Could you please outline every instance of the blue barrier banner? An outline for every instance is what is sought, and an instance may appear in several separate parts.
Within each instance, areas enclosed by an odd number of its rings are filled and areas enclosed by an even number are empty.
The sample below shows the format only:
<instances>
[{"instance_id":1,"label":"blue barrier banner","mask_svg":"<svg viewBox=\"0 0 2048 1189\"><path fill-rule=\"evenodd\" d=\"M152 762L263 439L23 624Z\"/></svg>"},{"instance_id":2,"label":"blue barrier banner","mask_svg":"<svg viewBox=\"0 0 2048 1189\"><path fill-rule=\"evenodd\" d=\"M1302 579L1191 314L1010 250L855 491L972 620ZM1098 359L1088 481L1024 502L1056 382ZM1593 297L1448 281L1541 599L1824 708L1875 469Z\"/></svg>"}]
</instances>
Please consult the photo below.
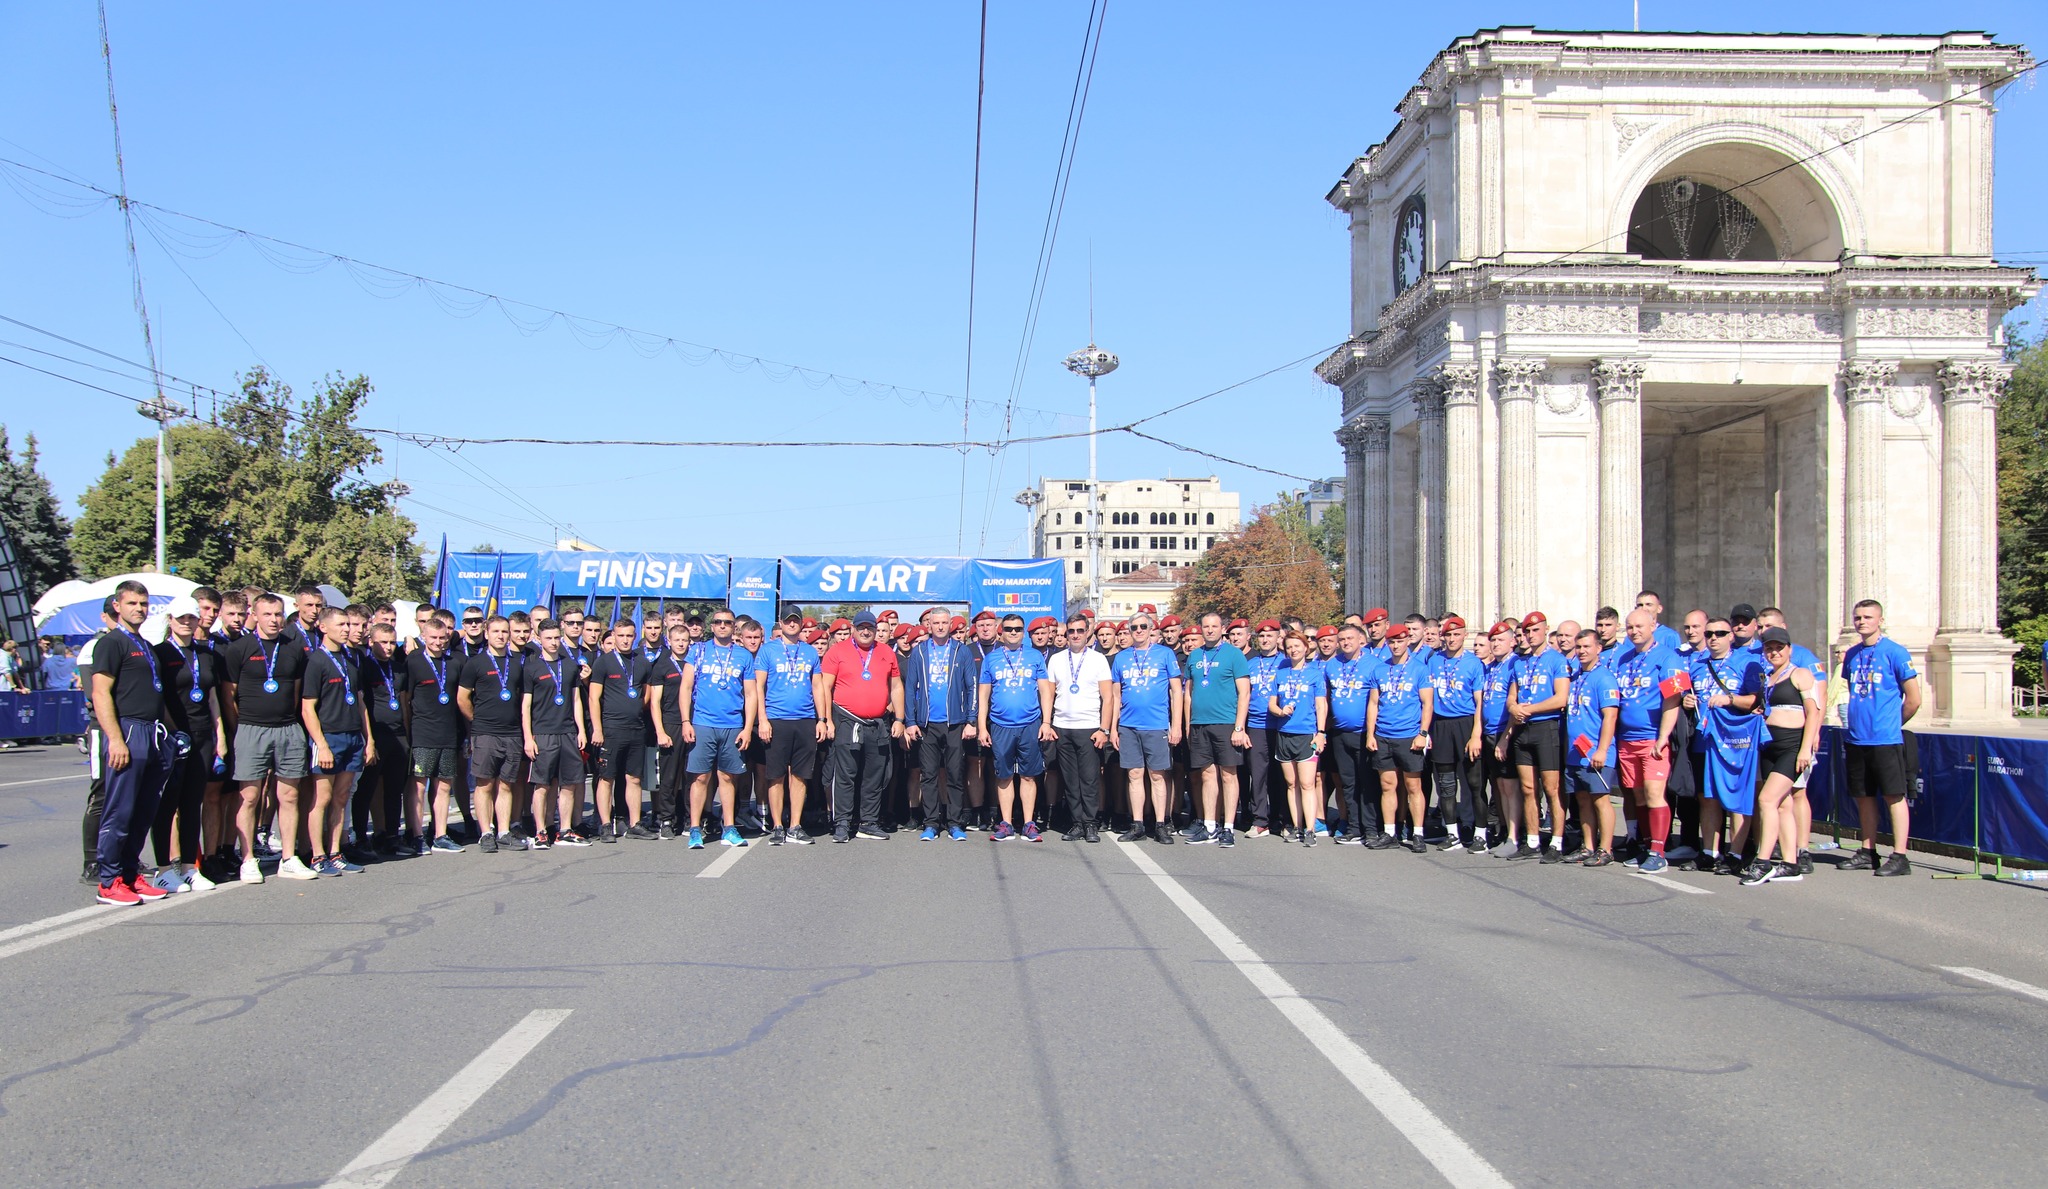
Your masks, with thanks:
<instances>
[{"instance_id":1,"label":"blue barrier banner","mask_svg":"<svg viewBox=\"0 0 2048 1189\"><path fill-rule=\"evenodd\" d=\"M449 609L456 610L466 606L485 607L490 599L493 585L498 573L500 555L493 553L450 553L447 559L447 579L444 598Z\"/></svg>"},{"instance_id":2,"label":"blue barrier banner","mask_svg":"<svg viewBox=\"0 0 2048 1189\"><path fill-rule=\"evenodd\" d=\"M538 568L554 574L556 598L579 597L593 594L603 597L712 600L725 598L730 560L727 556L695 553L620 553L555 551L540 554Z\"/></svg>"},{"instance_id":3,"label":"blue barrier banner","mask_svg":"<svg viewBox=\"0 0 2048 1189\"><path fill-rule=\"evenodd\" d=\"M1912 811L1911 833L1915 837L1969 849L1976 845L1975 832L1977 759L1983 740L1973 736L1916 733L1919 764L1918 789L1908 792Z\"/></svg>"},{"instance_id":4,"label":"blue barrier banner","mask_svg":"<svg viewBox=\"0 0 2048 1189\"><path fill-rule=\"evenodd\" d=\"M778 579L778 563L775 559L735 558L731 561L727 606L736 613L750 614L766 626L772 634L777 607Z\"/></svg>"},{"instance_id":5,"label":"blue barrier banner","mask_svg":"<svg viewBox=\"0 0 2048 1189\"><path fill-rule=\"evenodd\" d=\"M81 690L0 691L0 738L34 738L83 735L86 731L88 718L85 692Z\"/></svg>"},{"instance_id":6,"label":"blue barrier banner","mask_svg":"<svg viewBox=\"0 0 2048 1189\"><path fill-rule=\"evenodd\" d=\"M1982 750L1983 851L2048 863L2048 742L2007 738L1981 738L1974 741Z\"/></svg>"},{"instance_id":7,"label":"blue barrier banner","mask_svg":"<svg viewBox=\"0 0 2048 1189\"><path fill-rule=\"evenodd\" d=\"M963 603L969 598L969 558L943 558L814 556L781 558L781 594L784 601Z\"/></svg>"},{"instance_id":8,"label":"blue barrier banner","mask_svg":"<svg viewBox=\"0 0 2048 1189\"><path fill-rule=\"evenodd\" d=\"M540 564L540 555L536 553L499 555L500 569L498 587L496 613L508 615L514 610L527 610L536 605L544 577Z\"/></svg>"},{"instance_id":9,"label":"blue barrier banner","mask_svg":"<svg viewBox=\"0 0 2048 1189\"><path fill-rule=\"evenodd\" d=\"M1002 614L1018 613L1029 622L1034 616L1049 615L1064 618L1066 604L1065 587L1065 563L1059 559L1007 561L976 560L970 565L968 599L971 615L988 608Z\"/></svg>"}]
</instances>

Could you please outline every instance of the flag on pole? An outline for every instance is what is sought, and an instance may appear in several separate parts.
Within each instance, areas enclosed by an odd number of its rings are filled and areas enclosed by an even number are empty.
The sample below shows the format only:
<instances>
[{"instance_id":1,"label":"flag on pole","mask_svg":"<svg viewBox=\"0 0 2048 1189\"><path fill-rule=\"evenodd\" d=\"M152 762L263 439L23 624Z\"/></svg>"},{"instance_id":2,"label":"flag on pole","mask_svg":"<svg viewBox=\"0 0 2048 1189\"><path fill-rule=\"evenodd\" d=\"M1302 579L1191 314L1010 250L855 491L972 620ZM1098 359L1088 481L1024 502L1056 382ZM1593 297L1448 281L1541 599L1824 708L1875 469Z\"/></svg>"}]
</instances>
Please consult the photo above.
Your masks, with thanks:
<instances>
[{"instance_id":1,"label":"flag on pole","mask_svg":"<svg viewBox=\"0 0 2048 1189\"><path fill-rule=\"evenodd\" d=\"M498 554L496 559L486 601L485 612L487 617L497 614L503 583L503 554Z\"/></svg>"},{"instance_id":2,"label":"flag on pole","mask_svg":"<svg viewBox=\"0 0 2048 1189\"><path fill-rule=\"evenodd\" d=\"M435 567L431 600L432 604L437 607L444 606L449 587L449 555L447 534L443 533L441 537L439 553Z\"/></svg>"}]
</instances>

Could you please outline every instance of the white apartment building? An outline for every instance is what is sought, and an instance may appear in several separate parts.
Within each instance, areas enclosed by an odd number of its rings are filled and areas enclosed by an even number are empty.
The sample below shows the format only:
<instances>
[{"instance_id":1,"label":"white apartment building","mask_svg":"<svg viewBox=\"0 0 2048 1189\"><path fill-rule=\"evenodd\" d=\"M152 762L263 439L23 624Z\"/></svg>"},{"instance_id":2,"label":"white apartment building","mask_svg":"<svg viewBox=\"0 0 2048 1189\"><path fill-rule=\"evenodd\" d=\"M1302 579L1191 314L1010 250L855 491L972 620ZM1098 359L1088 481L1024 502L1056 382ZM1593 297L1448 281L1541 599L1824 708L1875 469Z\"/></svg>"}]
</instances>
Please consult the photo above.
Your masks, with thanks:
<instances>
[{"instance_id":1,"label":"white apartment building","mask_svg":"<svg viewBox=\"0 0 2048 1189\"><path fill-rule=\"evenodd\" d=\"M1104 582L1154 564L1165 570L1192 565L1205 549L1241 528L1240 494L1222 490L1218 476L1203 478L1138 479L1102 482L1100 498L1100 555ZM1069 591L1084 593L1088 580L1087 515L1089 499L1088 480L1042 478L1033 518L1031 544L1033 557L1066 559Z\"/></svg>"}]
</instances>

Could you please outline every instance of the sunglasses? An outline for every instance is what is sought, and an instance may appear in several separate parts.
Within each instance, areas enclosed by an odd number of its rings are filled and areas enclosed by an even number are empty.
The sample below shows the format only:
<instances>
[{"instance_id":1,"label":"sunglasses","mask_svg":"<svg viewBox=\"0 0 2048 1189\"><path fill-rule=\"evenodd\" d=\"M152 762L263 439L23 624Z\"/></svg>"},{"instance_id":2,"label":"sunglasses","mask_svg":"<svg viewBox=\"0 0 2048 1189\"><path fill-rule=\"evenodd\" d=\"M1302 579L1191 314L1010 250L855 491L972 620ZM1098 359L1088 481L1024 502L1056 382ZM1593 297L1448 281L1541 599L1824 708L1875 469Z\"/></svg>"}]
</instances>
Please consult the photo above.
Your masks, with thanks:
<instances>
[{"instance_id":1,"label":"sunglasses","mask_svg":"<svg viewBox=\"0 0 2048 1189\"><path fill-rule=\"evenodd\" d=\"M1007 625L1000 628L1001 632L1005 634L1016 633L1022 633L1025 629L1020 625Z\"/></svg>"},{"instance_id":2,"label":"sunglasses","mask_svg":"<svg viewBox=\"0 0 2048 1189\"><path fill-rule=\"evenodd\" d=\"M1724 629L1722 630L1708 630L1703 633L1707 638L1724 638L1733 635L1732 631Z\"/></svg>"},{"instance_id":3,"label":"sunglasses","mask_svg":"<svg viewBox=\"0 0 2048 1189\"><path fill-rule=\"evenodd\" d=\"M730 626L734 624L736 620L729 618L715 618L710 621L711 626Z\"/></svg>"},{"instance_id":4,"label":"sunglasses","mask_svg":"<svg viewBox=\"0 0 2048 1189\"><path fill-rule=\"evenodd\" d=\"M1088 629L1084 628L1069 628L1065 633L1069 635L1088 635Z\"/></svg>"}]
</instances>

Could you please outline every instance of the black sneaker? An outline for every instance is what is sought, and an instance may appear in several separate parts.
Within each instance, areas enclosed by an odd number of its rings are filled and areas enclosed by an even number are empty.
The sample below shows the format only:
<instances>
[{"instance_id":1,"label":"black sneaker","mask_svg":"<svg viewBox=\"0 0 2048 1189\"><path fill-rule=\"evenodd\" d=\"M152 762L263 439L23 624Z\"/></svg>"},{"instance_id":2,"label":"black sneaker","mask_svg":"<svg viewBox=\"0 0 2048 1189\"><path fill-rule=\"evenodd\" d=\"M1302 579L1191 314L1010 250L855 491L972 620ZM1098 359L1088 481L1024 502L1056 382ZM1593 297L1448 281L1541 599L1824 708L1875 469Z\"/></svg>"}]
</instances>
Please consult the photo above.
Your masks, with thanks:
<instances>
[{"instance_id":1,"label":"black sneaker","mask_svg":"<svg viewBox=\"0 0 2048 1189\"><path fill-rule=\"evenodd\" d=\"M772 828L768 834L768 841L771 846L779 846L784 844L784 831L780 828Z\"/></svg>"},{"instance_id":2,"label":"black sneaker","mask_svg":"<svg viewBox=\"0 0 2048 1189\"><path fill-rule=\"evenodd\" d=\"M1563 851L1555 846L1548 846L1543 849L1539 862L1543 865L1552 865L1564 863L1565 859Z\"/></svg>"},{"instance_id":3,"label":"black sneaker","mask_svg":"<svg viewBox=\"0 0 2048 1189\"><path fill-rule=\"evenodd\" d=\"M661 836L657 831L650 829L643 823L635 823L625 830L624 836L630 839L641 840L658 840Z\"/></svg>"},{"instance_id":4,"label":"black sneaker","mask_svg":"<svg viewBox=\"0 0 2048 1189\"><path fill-rule=\"evenodd\" d=\"M835 826L832 837L832 841L837 844L848 843L851 839L851 829L846 826Z\"/></svg>"},{"instance_id":5,"label":"black sneaker","mask_svg":"<svg viewBox=\"0 0 2048 1189\"><path fill-rule=\"evenodd\" d=\"M1713 869L1713 874L1728 876L1741 876L1745 871L1737 857L1724 851L1717 859Z\"/></svg>"},{"instance_id":6,"label":"black sneaker","mask_svg":"<svg viewBox=\"0 0 2048 1189\"><path fill-rule=\"evenodd\" d=\"M1216 844L1224 848L1232 848L1235 844L1235 832L1231 827L1226 825L1221 828L1215 836Z\"/></svg>"},{"instance_id":7,"label":"black sneaker","mask_svg":"<svg viewBox=\"0 0 2048 1189\"><path fill-rule=\"evenodd\" d=\"M1582 847L1565 855L1562 861L1569 864L1582 864L1592 857L1593 851L1584 847Z\"/></svg>"},{"instance_id":8,"label":"black sneaker","mask_svg":"<svg viewBox=\"0 0 2048 1189\"><path fill-rule=\"evenodd\" d=\"M1878 866L1877 853L1874 848L1858 849L1852 858L1846 863L1841 865L1840 869L1847 871L1875 871Z\"/></svg>"},{"instance_id":9,"label":"black sneaker","mask_svg":"<svg viewBox=\"0 0 2048 1189\"><path fill-rule=\"evenodd\" d=\"M1910 862L1903 853L1895 850L1876 870L1875 874L1880 877L1897 876L1904 876L1910 874L1912 869Z\"/></svg>"},{"instance_id":10,"label":"black sneaker","mask_svg":"<svg viewBox=\"0 0 2048 1189\"><path fill-rule=\"evenodd\" d=\"M870 825L860 827L857 833L858 837L877 840L889 840L890 835L877 826Z\"/></svg>"},{"instance_id":11,"label":"black sneaker","mask_svg":"<svg viewBox=\"0 0 2048 1189\"><path fill-rule=\"evenodd\" d=\"M1693 864L1694 869L1700 873L1713 874L1717 871L1719 856L1701 852Z\"/></svg>"},{"instance_id":12,"label":"black sneaker","mask_svg":"<svg viewBox=\"0 0 2048 1189\"><path fill-rule=\"evenodd\" d=\"M609 823L604 823L599 826L595 836L597 841L604 844L616 844L618 840L617 835Z\"/></svg>"},{"instance_id":13,"label":"black sneaker","mask_svg":"<svg viewBox=\"0 0 2048 1189\"><path fill-rule=\"evenodd\" d=\"M676 837L676 833L668 823L664 822L659 825L656 835L659 840L671 840Z\"/></svg>"},{"instance_id":14,"label":"black sneaker","mask_svg":"<svg viewBox=\"0 0 2048 1189\"><path fill-rule=\"evenodd\" d=\"M1134 822L1130 829L1118 835L1117 841L1127 843L1133 843L1141 841L1149 837L1150 831L1140 822Z\"/></svg>"},{"instance_id":15,"label":"black sneaker","mask_svg":"<svg viewBox=\"0 0 2048 1189\"><path fill-rule=\"evenodd\" d=\"M1750 864L1742 873L1740 882L1743 887L1757 886L1777 879L1780 865L1760 860Z\"/></svg>"},{"instance_id":16,"label":"black sneaker","mask_svg":"<svg viewBox=\"0 0 2048 1189\"><path fill-rule=\"evenodd\" d=\"M1510 861L1520 861L1540 858L1544 852L1535 847L1531 846L1526 842L1517 843L1515 851L1505 857Z\"/></svg>"},{"instance_id":17,"label":"black sneaker","mask_svg":"<svg viewBox=\"0 0 2048 1189\"><path fill-rule=\"evenodd\" d=\"M1412 852L1418 854L1426 854L1429 848L1421 836L1411 836L1403 845Z\"/></svg>"},{"instance_id":18,"label":"black sneaker","mask_svg":"<svg viewBox=\"0 0 2048 1189\"><path fill-rule=\"evenodd\" d=\"M1798 851L1796 867L1800 875L1813 874L1815 867L1810 852L1805 850Z\"/></svg>"},{"instance_id":19,"label":"black sneaker","mask_svg":"<svg viewBox=\"0 0 2048 1189\"><path fill-rule=\"evenodd\" d=\"M1083 841L1089 829L1077 824L1071 828L1062 835L1063 840L1070 842Z\"/></svg>"},{"instance_id":20,"label":"black sneaker","mask_svg":"<svg viewBox=\"0 0 2048 1189\"><path fill-rule=\"evenodd\" d=\"M805 846L812 845L815 840L801 825L787 827L783 832L783 838L786 843Z\"/></svg>"},{"instance_id":21,"label":"black sneaker","mask_svg":"<svg viewBox=\"0 0 2048 1189\"><path fill-rule=\"evenodd\" d=\"M1349 832L1336 832L1331 840L1337 845L1359 845L1371 847L1377 849L1361 834Z\"/></svg>"},{"instance_id":22,"label":"black sneaker","mask_svg":"<svg viewBox=\"0 0 2048 1189\"><path fill-rule=\"evenodd\" d=\"M1156 842L1161 845L1172 845L1174 841L1174 833L1170 825L1166 823L1160 823L1155 828L1153 833Z\"/></svg>"},{"instance_id":23,"label":"black sneaker","mask_svg":"<svg viewBox=\"0 0 2048 1189\"><path fill-rule=\"evenodd\" d=\"M1613 854L1607 851L1601 850L1592 853L1584 859L1583 866L1590 869L1610 865L1615 861Z\"/></svg>"},{"instance_id":24,"label":"black sneaker","mask_svg":"<svg viewBox=\"0 0 2048 1189\"><path fill-rule=\"evenodd\" d=\"M1774 864L1773 882L1801 882L1804 877L1796 863L1779 862Z\"/></svg>"},{"instance_id":25,"label":"black sneaker","mask_svg":"<svg viewBox=\"0 0 2048 1189\"><path fill-rule=\"evenodd\" d=\"M485 833L479 840L479 849L484 853L496 853L499 849L498 839L495 834Z\"/></svg>"}]
</instances>

